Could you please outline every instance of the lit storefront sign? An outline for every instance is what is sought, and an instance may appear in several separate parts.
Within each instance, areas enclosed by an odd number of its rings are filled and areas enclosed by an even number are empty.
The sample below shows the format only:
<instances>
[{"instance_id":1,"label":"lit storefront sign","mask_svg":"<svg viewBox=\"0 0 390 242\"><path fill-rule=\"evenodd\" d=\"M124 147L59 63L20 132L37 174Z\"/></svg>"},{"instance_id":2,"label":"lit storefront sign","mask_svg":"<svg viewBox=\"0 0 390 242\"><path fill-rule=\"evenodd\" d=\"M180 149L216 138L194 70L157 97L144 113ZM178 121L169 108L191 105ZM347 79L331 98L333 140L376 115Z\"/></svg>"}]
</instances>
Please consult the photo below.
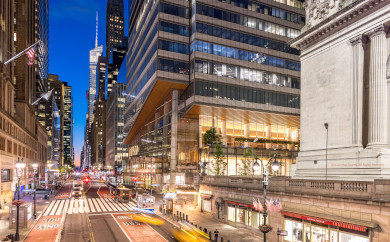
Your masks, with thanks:
<instances>
[{"instance_id":1,"label":"lit storefront sign","mask_svg":"<svg viewBox=\"0 0 390 242\"><path fill-rule=\"evenodd\" d=\"M314 217L303 215L282 211L282 215L287 216L285 219L285 230L287 231L287 235L284 239L291 242L321 242L325 241L334 242L369 242L369 234L366 226L357 225ZM298 221L293 219L302 219L302 221Z\"/></svg>"}]
</instances>

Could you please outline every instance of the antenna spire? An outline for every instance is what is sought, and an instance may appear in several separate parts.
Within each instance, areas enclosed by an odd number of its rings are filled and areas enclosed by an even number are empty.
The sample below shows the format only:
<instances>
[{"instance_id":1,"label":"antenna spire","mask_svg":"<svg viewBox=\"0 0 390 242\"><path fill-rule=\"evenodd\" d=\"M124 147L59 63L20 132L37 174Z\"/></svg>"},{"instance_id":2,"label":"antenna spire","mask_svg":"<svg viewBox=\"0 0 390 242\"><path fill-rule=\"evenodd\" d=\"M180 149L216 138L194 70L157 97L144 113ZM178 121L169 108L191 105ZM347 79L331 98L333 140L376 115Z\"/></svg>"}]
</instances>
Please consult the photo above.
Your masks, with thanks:
<instances>
[{"instance_id":1,"label":"antenna spire","mask_svg":"<svg viewBox=\"0 0 390 242\"><path fill-rule=\"evenodd\" d=\"M95 48L98 47L98 11L96 11L96 33L95 44Z\"/></svg>"}]
</instances>

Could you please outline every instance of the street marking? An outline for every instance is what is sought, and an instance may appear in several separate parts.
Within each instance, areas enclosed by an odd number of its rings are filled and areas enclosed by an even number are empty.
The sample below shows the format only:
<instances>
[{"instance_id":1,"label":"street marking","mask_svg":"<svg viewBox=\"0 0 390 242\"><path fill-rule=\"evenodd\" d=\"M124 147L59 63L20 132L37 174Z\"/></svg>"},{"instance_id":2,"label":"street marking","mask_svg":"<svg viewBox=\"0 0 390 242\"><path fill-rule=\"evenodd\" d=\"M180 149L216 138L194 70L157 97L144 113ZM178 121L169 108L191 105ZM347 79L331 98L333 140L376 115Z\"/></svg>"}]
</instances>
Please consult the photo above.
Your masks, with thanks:
<instances>
[{"instance_id":1,"label":"street marking","mask_svg":"<svg viewBox=\"0 0 390 242\"><path fill-rule=\"evenodd\" d=\"M120 209L115 202L114 202L110 199L106 200L111 203L113 208L114 208L115 211L120 211Z\"/></svg>"},{"instance_id":2,"label":"street marking","mask_svg":"<svg viewBox=\"0 0 390 242\"><path fill-rule=\"evenodd\" d=\"M50 204L49 206L46 210L43 216L48 216L48 214L51 210L57 200L53 200Z\"/></svg>"},{"instance_id":3,"label":"street marking","mask_svg":"<svg viewBox=\"0 0 390 242\"><path fill-rule=\"evenodd\" d=\"M102 211L106 211L106 209L103 204L102 205L101 199L96 199L97 202L101 208Z\"/></svg>"},{"instance_id":4,"label":"street marking","mask_svg":"<svg viewBox=\"0 0 390 242\"><path fill-rule=\"evenodd\" d=\"M110 205L106 202L106 199L102 200L101 200L103 204L107 207L108 211L113 211L113 210Z\"/></svg>"},{"instance_id":5,"label":"street marking","mask_svg":"<svg viewBox=\"0 0 390 242\"><path fill-rule=\"evenodd\" d=\"M121 211L125 211L128 209L125 207L120 203L116 202L116 204L123 210Z\"/></svg>"},{"instance_id":6,"label":"street marking","mask_svg":"<svg viewBox=\"0 0 390 242\"><path fill-rule=\"evenodd\" d=\"M79 213L79 205L78 207L79 203L76 199L74 205L75 203L75 208L74 206L73 211L75 214Z\"/></svg>"},{"instance_id":7,"label":"street marking","mask_svg":"<svg viewBox=\"0 0 390 242\"><path fill-rule=\"evenodd\" d=\"M60 200L57 200L56 203L53 208L51 212L50 211L50 216L56 215L55 214L56 210L59 204L60 204Z\"/></svg>"},{"instance_id":8,"label":"street marking","mask_svg":"<svg viewBox=\"0 0 390 242\"><path fill-rule=\"evenodd\" d=\"M67 201L66 199L65 205L63 209L63 213L67 213L69 206L69 201L70 203L69 198Z\"/></svg>"},{"instance_id":9,"label":"street marking","mask_svg":"<svg viewBox=\"0 0 390 242\"><path fill-rule=\"evenodd\" d=\"M74 202L74 198L71 198L70 205L69 204L68 214L72 214L73 210Z\"/></svg>"},{"instance_id":10,"label":"street marking","mask_svg":"<svg viewBox=\"0 0 390 242\"><path fill-rule=\"evenodd\" d=\"M98 202L96 198L92 198L94 199L92 200L94 204L97 211L98 212L102 212L102 210L99 206Z\"/></svg>"},{"instance_id":11,"label":"street marking","mask_svg":"<svg viewBox=\"0 0 390 242\"><path fill-rule=\"evenodd\" d=\"M132 242L132 241L124 229L117 220L112 213L111 215L113 218L115 222L116 220L117 225L121 228L122 231L126 236L129 240L131 242Z\"/></svg>"},{"instance_id":12,"label":"street marking","mask_svg":"<svg viewBox=\"0 0 390 242\"><path fill-rule=\"evenodd\" d=\"M84 206L83 203L84 205L84 200L83 199L79 199L79 211L80 213L84 213Z\"/></svg>"},{"instance_id":13,"label":"street marking","mask_svg":"<svg viewBox=\"0 0 390 242\"><path fill-rule=\"evenodd\" d=\"M96 212L95 207L94 208L93 203L91 199L87 199L88 202L91 209L91 212Z\"/></svg>"},{"instance_id":14,"label":"street marking","mask_svg":"<svg viewBox=\"0 0 390 242\"><path fill-rule=\"evenodd\" d=\"M84 201L84 204L85 208L84 209L86 213L90 213L89 206L86 198Z\"/></svg>"},{"instance_id":15,"label":"street marking","mask_svg":"<svg viewBox=\"0 0 390 242\"><path fill-rule=\"evenodd\" d=\"M60 215L62 211L63 207L65 204L65 200L61 200L60 204L55 215Z\"/></svg>"}]
</instances>

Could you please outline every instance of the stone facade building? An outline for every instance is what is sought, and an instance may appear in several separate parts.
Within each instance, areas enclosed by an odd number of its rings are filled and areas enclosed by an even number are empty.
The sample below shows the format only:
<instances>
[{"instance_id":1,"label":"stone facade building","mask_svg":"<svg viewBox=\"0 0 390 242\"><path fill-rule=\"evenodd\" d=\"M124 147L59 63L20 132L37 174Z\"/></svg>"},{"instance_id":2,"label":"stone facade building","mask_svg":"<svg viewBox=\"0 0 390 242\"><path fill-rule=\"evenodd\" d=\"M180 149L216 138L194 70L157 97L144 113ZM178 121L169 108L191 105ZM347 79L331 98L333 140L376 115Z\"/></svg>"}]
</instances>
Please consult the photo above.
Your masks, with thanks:
<instances>
[{"instance_id":1,"label":"stone facade building","mask_svg":"<svg viewBox=\"0 0 390 242\"><path fill-rule=\"evenodd\" d=\"M271 241L277 241L276 229L286 230L289 234L278 241L305 242L329 241L334 242L375 242L390 241L390 230L389 129L389 113L388 80L390 41L388 37L390 16L390 2L377 0L337 1L328 1L312 0L306 2L306 23L303 34L291 41L292 46L301 50L301 123L300 150L296 164L292 166L291 177L270 177L267 198L280 199L283 209L279 212L269 212L268 222L275 229L266 236ZM252 198L258 198L263 205L263 177L206 176L199 179L199 194L200 210L228 223L257 230L259 223L263 222L259 212L254 209Z\"/></svg>"},{"instance_id":2,"label":"stone facade building","mask_svg":"<svg viewBox=\"0 0 390 242\"><path fill-rule=\"evenodd\" d=\"M32 164L37 162L39 165L38 172L40 177L44 177L45 169L47 158L47 136L46 132L37 119L35 115L35 110L30 104L36 100L37 91L41 80L36 78L36 69L37 65L30 66L26 64L26 59L22 57L6 65L4 63L20 51L35 43L36 39L34 28L35 24L35 9L36 5L31 1L25 2L13 0L0 1L0 166L1 170L0 191L0 203L1 207L13 201L14 193L11 189L11 183L17 179L17 170L15 166L18 159L23 159L27 166L21 171L21 195L23 189L32 188L33 180L33 171Z\"/></svg>"},{"instance_id":3,"label":"stone facade building","mask_svg":"<svg viewBox=\"0 0 390 242\"><path fill-rule=\"evenodd\" d=\"M318 7L318 1L308 1L306 9L307 13L307 19L306 32L292 42L292 46L301 50L302 75L301 100L301 145L296 170L296 176L302 178L325 178L326 173L329 179L367 180L390 178L390 131L388 127L390 123L389 113L390 104L389 71L390 39L388 35L390 20L390 6L388 1L326 1ZM328 123L328 145L326 144L327 138L327 131L324 127L324 123Z\"/></svg>"}]
</instances>

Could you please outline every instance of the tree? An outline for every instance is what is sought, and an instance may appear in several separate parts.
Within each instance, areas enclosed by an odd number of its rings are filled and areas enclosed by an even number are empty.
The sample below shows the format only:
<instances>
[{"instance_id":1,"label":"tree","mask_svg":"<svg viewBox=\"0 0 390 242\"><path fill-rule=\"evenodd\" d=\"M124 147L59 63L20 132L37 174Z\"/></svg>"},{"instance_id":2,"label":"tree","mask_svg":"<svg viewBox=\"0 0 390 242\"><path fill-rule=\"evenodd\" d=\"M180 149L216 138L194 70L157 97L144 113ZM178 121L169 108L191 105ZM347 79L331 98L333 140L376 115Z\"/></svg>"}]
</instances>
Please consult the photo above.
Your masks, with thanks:
<instances>
[{"instance_id":1,"label":"tree","mask_svg":"<svg viewBox=\"0 0 390 242\"><path fill-rule=\"evenodd\" d=\"M252 173L252 171L253 155L254 157L253 152L251 148L247 148L249 149L246 149L241 160L241 166L240 175L247 176L251 175Z\"/></svg>"},{"instance_id":2,"label":"tree","mask_svg":"<svg viewBox=\"0 0 390 242\"><path fill-rule=\"evenodd\" d=\"M217 130L213 127L208 130L207 130L203 136L203 143L207 145L211 145L216 144L220 142L221 135L217 133Z\"/></svg>"},{"instance_id":3,"label":"tree","mask_svg":"<svg viewBox=\"0 0 390 242\"><path fill-rule=\"evenodd\" d=\"M225 159L222 148L220 145L221 144L217 144L215 148L214 158L214 162L213 166L212 171L215 175L224 175L228 164L227 165L227 160L225 160Z\"/></svg>"}]
</instances>

